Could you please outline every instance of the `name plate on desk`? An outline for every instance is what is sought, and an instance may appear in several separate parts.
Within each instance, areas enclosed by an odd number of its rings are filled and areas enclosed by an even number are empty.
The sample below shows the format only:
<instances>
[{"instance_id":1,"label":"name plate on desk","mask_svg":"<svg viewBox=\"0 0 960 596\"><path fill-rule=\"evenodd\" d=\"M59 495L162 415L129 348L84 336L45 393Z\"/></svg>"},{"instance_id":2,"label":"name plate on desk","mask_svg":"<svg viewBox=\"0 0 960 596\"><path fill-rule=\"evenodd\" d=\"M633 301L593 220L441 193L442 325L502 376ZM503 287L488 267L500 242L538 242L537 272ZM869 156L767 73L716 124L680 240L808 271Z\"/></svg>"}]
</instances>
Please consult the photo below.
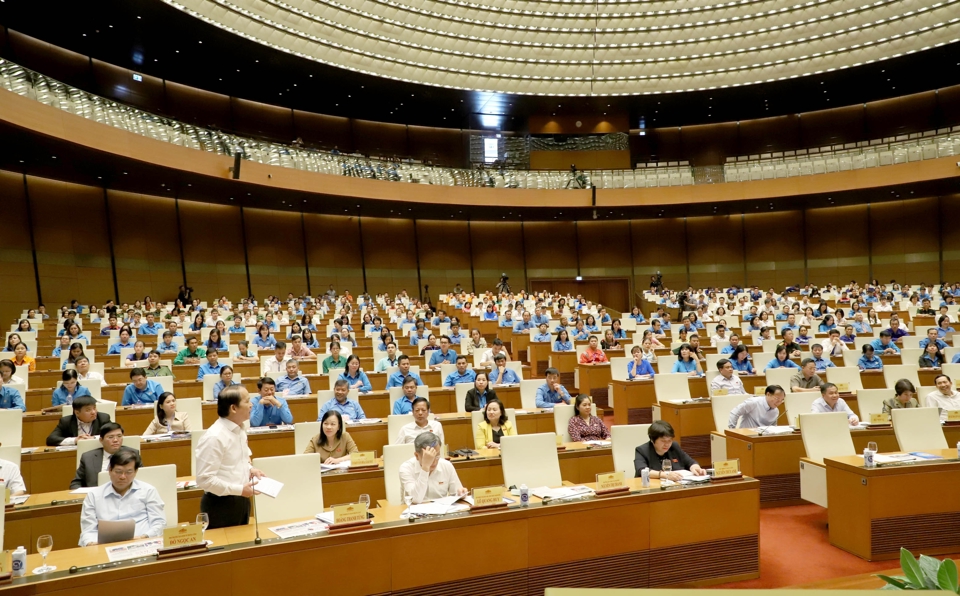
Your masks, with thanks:
<instances>
[{"instance_id":1,"label":"name plate on desk","mask_svg":"<svg viewBox=\"0 0 960 596\"><path fill-rule=\"evenodd\" d=\"M363 451L359 452L350 453L350 467L362 467L375 466L377 465L376 458L376 451Z\"/></svg>"},{"instance_id":2,"label":"name plate on desk","mask_svg":"<svg viewBox=\"0 0 960 596\"><path fill-rule=\"evenodd\" d=\"M723 396L728 395L728 389L722 388L718 389L713 390L712 395L717 396Z\"/></svg>"},{"instance_id":3,"label":"name plate on desk","mask_svg":"<svg viewBox=\"0 0 960 596\"><path fill-rule=\"evenodd\" d=\"M338 505L333 507L333 519L335 525L360 522L365 522L368 520L367 513L367 506L363 503L349 503L351 504Z\"/></svg>"},{"instance_id":4,"label":"name plate on desk","mask_svg":"<svg viewBox=\"0 0 960 596\"><path fill-rule=\"evenodd\" d=\"M766 386L755 386L754 389L754 395L759 396L765 396Z\"/></svg>"},{"instance_id":5,"label":"name plate on desk","mask_svg":"<svg viewBox=\"0 0 960 596\"><path fill-rule=\"evenodd\" d=\"M960 422L960 410L948 410L946 413L947 416L946 419L947 422Z\"/></svg>"},{"instance_id":6,"label":"name plate on desk","mask_svg":"<svg viewBox=\"0 0 960 596\"><path fill-rule=\"evenodd\" d=\"M201 524L189 523L169 528L163 530L163 537L164 549L176 548L195 545L203 543L202 534L203 529Z\"/></svg>"},{"instance_id":7,"label":"name plate on desk","mask_svg":"<svg viewBox=\"0 0 960 596\"><path fill-rule=\"evenodd\" d=\"M626 487L624 473L622 472L617 472L598 474L596 476L597 492L620 489Z\"/></svg>"},{"instance_id":8,"label":"name plate on desk","mask_svg":"<svg viewBox=\"0 0 960 596\"><path fill-rule=\"evenodd\" d=\"M714 474L713 478L722 478L738 476L741 474L740 467L740 463L739 459L733 459L731 460L722 460L713 463Z\"/></svg>"},{"instance_id":9,"label":"name plate on desk","mask_svg":"<svg viewBox=\"0 0 960 596\"><path fill-rule=\"evenodd\" d=\"M869 424L876 425L891 424L891 418L890 414L882 413L872 413L870 415Z\"/></svg>"},{"instance_id":10,"label":"name plate on desk","mask_svg":"<svg viewBox=\"0 0 960 596\"><path fill-rule=\"evenodd\" d=\"M850 387L849 383L837 383L836 385L839 392L842 393L849 393L850 391Z\"/></svg>"},{"instance_id":11,"label":"name plate on desk","mask_svg":"<svg viewBox=\"0 0 960 596\"><path fill-rule=\"evenodd\" d=\"M504 487L500 486L491 486L472 489L472 495L474 502L474 507L483 507L498 506L503 503L503 493Z\"/></svg>"}]
</instances>

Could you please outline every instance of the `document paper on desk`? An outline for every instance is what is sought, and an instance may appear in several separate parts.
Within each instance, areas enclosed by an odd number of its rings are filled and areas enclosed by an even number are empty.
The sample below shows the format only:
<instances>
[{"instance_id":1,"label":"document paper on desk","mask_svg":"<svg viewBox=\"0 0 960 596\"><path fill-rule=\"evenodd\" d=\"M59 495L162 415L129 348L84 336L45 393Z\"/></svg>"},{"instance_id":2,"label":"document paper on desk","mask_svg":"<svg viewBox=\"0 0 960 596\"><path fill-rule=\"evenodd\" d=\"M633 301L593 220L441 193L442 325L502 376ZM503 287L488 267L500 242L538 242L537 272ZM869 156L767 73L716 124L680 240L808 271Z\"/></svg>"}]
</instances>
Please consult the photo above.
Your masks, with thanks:
<instances>
[{"instance_id":1,"label":"document paper on desk","mask_svg":"<svg viewBox=\"0 0 960 596\"><path fill-rule=\"evenodd\" d=\"M158 550L163 547L163 538L157 538L144 541L133 542L114 546L107 546L105 550L108 556L110 562L114 562L144 557L149 557L155 555Z\"/></svg>"},{"instance_id":2,"label":"document paper on desk","mask_svg":"<svg viewBox=\"0 0 960 596\"><path fill-rule=\"evenodd\" d=\"M272 532L282 539L297 537L306 535L322 531L326 529L328 524L322 522L318 520L304 520L306 521L297 522L285 525L267 528Z\"/></svg>"},{"instance_id":3,"label":"document paper on desk","mask_svg":"<svg viewBox=\"0 0 960 596\"><path fill-rule=\"evenodd\" d=\"M253 427L247 430L247 434L261 434L275 432L295 430L293 425L277 425L274 427L267 426L263 427Z\"/></svg>"},{"instance_id":4,"label":"document paper on desk","mask_svg":"<svg viewBox=\"0 0 960 596\"><path fill-rule=\"evenodd\" d=\"M254 490L272 498L276 498L282 489L284 484L274 479L265 476L257 479L254 485Z\"/></svg>"},{"instance_id":5,"label":"document paper on desk","mask_svg":"<svg viewBox=\"0 0 960 596\"><path fill-rule=\"evenodd\" d=\"M81 487L70 491L70 494L86 494L94 491L98 487Z\"/></svg>"},{"instance_id":6,"label":"document paper on desk","mask_svg":"<svg viewBox=\"0 0 960 596\"><path fill-rule=\"evenodd\" d=\"M407 512L420 515L443 515L468 510L469 506L462 503L457 503L461 498L455 495L441 498L430 502L412 505L409 506Z\"/></svg>"},{"instance_id":7,"label":"document paper on desk","mask_svg":"<svg viewBox=\"0 0 960 596\"><path fill-rule=\"evenodd\" d=\"M794 431L793 427L789 426L761 426L756 429L758 434L765 435L771 435L792 434Z\"/></svg>"},{"instance_id":8,"label":"document paper on desk","mask_svg":"<svg viewBox=\"0 0 960 596\"><path fill-rule=\"evenodd\" d=\"M612 442L608 440L589 440L584 442L584 444L588 445L604 447L612 446Z\"/></svg>"},{"instance_id":9,"label":"document paper on desk","mask_svg":"<svg viewBox=\"0 0 960 596\"><path fill-rule=\"evenodd\" d=\"M350 464L349 460L336 464L321 464L321 471L326 471L340 469L346 470L350 468Z\"/></svg>"},{"instance_id":10,"label":"document paper on desk","mask_svg":"<svg viewBox=\"0 0 960 596\"><path fill-rule=\"evenodd\" d=\"M575 486L567 486L556 488L551 488L544 486L531 489L530 493L541 499L551 499L555 500L571 498L593 494L595 492L588 487L580 485Z\"/></svg>"}]
</instances>

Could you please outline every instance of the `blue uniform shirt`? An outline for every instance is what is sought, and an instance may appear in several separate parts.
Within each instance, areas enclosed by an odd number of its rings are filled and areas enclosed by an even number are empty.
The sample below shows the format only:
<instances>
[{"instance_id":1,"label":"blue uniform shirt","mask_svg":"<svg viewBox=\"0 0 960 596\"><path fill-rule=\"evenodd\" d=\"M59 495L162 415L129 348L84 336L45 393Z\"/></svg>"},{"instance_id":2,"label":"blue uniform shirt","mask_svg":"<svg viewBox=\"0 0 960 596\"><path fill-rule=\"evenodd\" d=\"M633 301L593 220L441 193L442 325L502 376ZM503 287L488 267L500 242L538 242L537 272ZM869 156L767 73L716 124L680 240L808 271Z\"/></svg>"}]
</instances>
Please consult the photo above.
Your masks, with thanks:
<instances>
[{"instance_id":1,"label":"blue uniform shirt","mask_svg":"<svg viewBox=\"0 0 960 596\"><path fill-rule=\"evenodd\" d=\"M274 397L282 404L280 408L270 405L261 405L260 400L261 395L257 394L251 398L252 407L250 419L250 423L251 427L256 427L286 424L288 425L293 423L293 416L286 400L278 395Z\"/></svg>"},{"instance_id":2,"label":"blue uniform shirt","mask_svg":"<svg viewBox=\"0 0 960 596\"><path fill-rule=\"evenodd\" d=\"M207 362L203 362L199 367L197 377L197 381L201 380L208 374L212 374L218 376L222 369L222 365L218 363L216 366L212 366Z\"/></svg>"},{"instance_id":3,"label":"blue uniform shirt","mask_svg":"<svg viewBox=\"0 0 960 596\"><path fill-rule=\"evenodd\" d=\"M282 392L286 390L289 395L308 395L312 393L309 382L303 375L299 374L297 378L291 380L287 374L276 381L276 389L278 393Z\"/></svg>"},{"instance_id":4,"label":"blue uniform shirt","mask_svg":"<svg viewBox=\"0 0 960 596\"><path fill-rule=\"evenodd\" d=\"M411 369L407 375L405 375L398 370L390 375L387 381L386 386L387 389L394 387L402 387L404 378L407 376L412 376L416 381L417 386L424 385L418 374Z\"/></svg>"},{"instance_id":5,"label":"blue uniform shirt","mask_svg":"<svg viewBox=\"0 0 960 596\"><path fill-rule=\"evenodd\" d=\"M432 351L429 361L429 366L433 366L447 362L445 363L456 364L457 354L453 349L448 349L445 356L440 349Z\"/></svg>"},{"instance_id":6,"label":"blue uniform shirt","mask_svg":"<svg viewBox=\"0 0 960 596\"><path fill-rule=\"evenodd\" d=\"M138 330L138 334L143 335L156 335L163 330L162 326L155 323L152 325L148 323L145 323L140 326Z\"/></svg>"},{"instance_id":7,"label":"blue uniform shirt","mask_svg":"<svg viewBox=\"0 0 960 596\"><path fill-rule=\"evenodd\" d=\"M26 410L25 404L19 391L12 387L4 386L0 388L0 409L12 409L16 408L22 411Z\"/></svg>"},{"instance_id":8,"label":"blue uniform shirt","mask_svg":"<svg viewBox=\"0 0 960 596\"><path fill-rule=\"evenodd\" d=\"M557 403L570 403L572 399L568 391L561 385L558 391L549 390L549 384L545 383L538 388L536 396L536 407L552 409Z\"/></svg>"},{"instance_id":9,"label":"blue uniform shirt","mask_svg":"<svg viewBox=\"0 0 960 596\"><path fill-rule=\"evenodd\" d=\"M323 416L327 411L334 410L340 413L342 417L354 420L365 419L365 414L362 408L358 402L348 399L341 405L335 397L329 400L322 405L319 411L318 421L322 420Z\"/></svg>"},{"instance_id":10,"label":"blue uniform shirt","mask_svg":"<svg viewBox=\"0 0 960 596\"><path fill-rule=\"evenodd\" d=\"M358 370L356 376L352 376L345 370L339 375L338 379L345 380L350 384L351 388L358 380L363 384L358 389L360 393L368 393L372 390L372 386L366 374L362 371Z\"/></svg>"},{"instance_id":11,"label":"blue uniform shirt","mask_svg":"<svg viewBox=\"0 0 960 596\"><path fill-rule=\"evenodd\" d=\"M81 385L77 384L74 392L71 396L63 385L56 388L53 393L52 402L52 406L73 404L72 403L75 398L83 396L91 396L89 390Z\"/></svg>"},{"instance_id":12,"label":"blue uniform shirt","mask_svg":"<svg viewBox=\"0 0 960 596\"><path fill-rule=\"evenodd\" d=\"M509 368L505 368L502 380L499 375L499 370L495 367L489 372L489 382L494 385L513 384L519 384L520 380L516 373Z\"/></svg>"},{"instance_id":13,"label":"blue uniform shirt","mask_svg":"<svg viewBox=\"0 0 960 596\"><path fill-rule=\"evenodd\" d=\"M462 375L456 370L449 374L443 382L443 386L448 387L452 387L459 383L474 383L477 374L471 369L468 368Z\"/></svg>"},{"instance_id":14,"label":"blue uniform shirt","mask_svg":"<svg viewBox=\"0 0 960 596\"><path fill-rule=\"evenodd\" d=\"M133 383L128 384L124 392L121 404L125 406L151 403L155 403L164 391L161 385L157 382L151 379L147 379L145 389L141 390L137 389Z\"/></svg>"}]
</instances>

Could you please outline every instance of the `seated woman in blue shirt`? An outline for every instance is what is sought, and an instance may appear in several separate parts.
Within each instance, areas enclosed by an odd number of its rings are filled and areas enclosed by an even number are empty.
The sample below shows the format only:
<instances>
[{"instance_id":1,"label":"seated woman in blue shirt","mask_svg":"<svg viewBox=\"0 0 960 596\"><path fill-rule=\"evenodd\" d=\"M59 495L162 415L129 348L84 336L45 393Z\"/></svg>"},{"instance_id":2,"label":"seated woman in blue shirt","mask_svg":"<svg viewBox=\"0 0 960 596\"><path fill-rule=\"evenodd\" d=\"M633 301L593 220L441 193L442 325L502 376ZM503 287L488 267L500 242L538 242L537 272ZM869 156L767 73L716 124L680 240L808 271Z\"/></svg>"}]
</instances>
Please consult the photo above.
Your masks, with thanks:
<instances>
[{"instance_id":1,"label":"seated woman in blue shirt","mask_svg":"<svg viewBox=\"0 0 960 596\"><path fill-rule=\"evenodd\" d=\"M63 361L61 369L66 371L66 365L71 364L75 365L78 358L85 356L83 343L75 342L70 345L69 351L67 356Z\"/></svg>"},{"instance_id":2,"label":"seated woman in blue shirt","mask_svg":"<svg viewBox=\"0 0 960 596\"><path fill-rule=\"evenodd\" d=\"M302 339L303 345L311 349L319 349L319 344L318 340L314 337L313 332L309 329L303 329Z\"/></svg>"},{"instance_id":3,"label":"seated woman in blue shirt","mask_svg":"<svg viewBox=\"0 0 960 596\"><path fill-rule=\"evenodd\" d=\"M89 341L85 334L82 333L80 328L77 323L70 323L66 328L66 332L63 334L70 337L72 342L81 339Z\"/></svg>"},{"instance_id":4,"label":"seated woman in blue shirt","mask_svg":"<svg viewBox=\"0 0 960 596\"><path fill-rule=\"evenodd\" d=\"M573 333L573 341L586 341L589 337L589 333L585 327L583 321L578 321L576 328Z\"/></svg>"},{"instance_id":5,"label":"seated woman in blue shirt","mask_svg":"<svg viewBox=\"0 0 960 596\"><path fill-rule=\"evenodd\" d=\"M206 327L205 320L203 314L199 313L194 317L193 323L189 327L190 330L198 333L201 329Z\"/></svg>"},{"instance_id":6,"label":"seated woman in blue shirt","mask_svg":"<svg viewBox=\"0 0 960 596\"><path fill-rule=\"evenodd\" d=\"M614 339L626 339L627 337L626 331L622 328L622 324L620 319L614 319L612 322L611 327L613 334Z\"/></svg>"},{"instance_id":7,"label":"seated woman in blue shirt","mask_svg":"<svg viewBox=\"0 0 960 596\"><path fill-rule=\"evenodd\" d=\"M295 322L290 325L287 332L286 339L290 340L292 337L292 335L302 335L302 327L299 322Z\"/></svg>"},{"instance_id":8,"label":"seated woman in blue shirt","mask_svg":"<svg viewBox=\"0 0 960 596\"><path fill-rule=\"evenodd\" d=\"M585 322L585 327L588 332L598 332L599 330L595 317L592 315L588 315Z\"/></svg>"},{"instance_id":9,"label":"seated woman in blue shirt","mask_svg":"<svg viewBox=\"0 0 960 596\"><path fill-rule=\"evenodd\" d=\"M309 314L304 314L301 319L300 324L303 330L309 329L314 332L318 331L317 330L316 326L313 322Z\"/></svg>"},{"instance_id":10,"label":"seated woman in blue shirt","mask_svg":"<svg viewBox=\"0 0 960 596\"><path fill-rule=\"evenodd\" d=\"M694 355L690 345L687 343L683 343L680 348L678 358L673 367L671 372L676 373L686 373L692 376L703 376L703 371L698 358Z\"/></svg>"},{"instance_id":11,"label":"seated woman in blue shirt","mask_svg":"<svg viewBox=\"0 0 960 596\"><path fill-rule=\"evenodd\" d=\"M732 352L730 360L734 370L741 374L754 375L755 371L750 360L749 352L746 346L740 343Z\"/></svg>"},{"instance_id":12,"label":"seated woman in blue shirt","mask_svg":"<svg viewBox=\"0 0 960 596\"><path fill-rule=\"evenodd\" d=\"M649 361L644 359L641 346L635 345L631 351L633 359L627 363L627 374L628 380L643 379L651 378L655 375L655 371Z\"/></svg>"},{"instance_id":13,"label":"seated woman in blue shirt","mask_svg":"<svg viewBox=\"0 0 960 596\"><path fill-rule=\"evenodd\" d=\"M495 321L499 318L495 310L493 304L488 304L483 314L483 320L488 321Z\"/></svg>"},{"instance_id":14,"label":"seated woman in blue shirt","mask_svg":"<svg viewBox=\"0 0 960 596\"><path fill-rule=\"evenodd\" d=\"M691 312L688 316L691 323L694 328L699 329L704 329L704 325L699 319L695 312Z\"/></svg>"},{"instance_id":15,"label":"seated woman in blue shirt","mask_svg":"<svg viewBox=\"0 0 960 596\"><path fill-rule=\"evenodd\" d=\"M558 352L565 351L573 351L574 349L572 340L570 341L568 332L564 329L557 334L557 339L554 343L553 350Z\"/></svg>"},{"instance_id":16,"label":"seated woman in blue shirt","mask_svg":"<svg viewBox=\"0 0 960 596\"><path fill-rule=\"evenodd\" d=\"M777 349L775 353L775 358L770 361L766 366L764 370L775 368L795 368L799 370L800 366L788 358L786 347L781 344Z\"/></svg>"},{"instance_id":17,"label":"seated woman in blue shirt","mask_svg":"<svg viewBox=\"0 0 960 596\"><path fill-rule=\"evenodd\" d=\"M950 325L950 319L946 316L940 316L938 320L938 338L942 339L949 333L955 333L955 329Z\"/></svg>"},{"instance_id":18,"label":"seated woman in blue shirt","mask_svg":"<svg viewBox=\"0 0 960 596\"><path fill-rule=\"evenodd\" d=\"M555 329L554 328L554 333L560 334L558 333L563 330L567 330L570 325L568 321L567 317L561 315L559 323Z\"/></svg>"},{"instance_id":19,"label":"seated woman in blue shirt","mask_svg":"<svg viewBox=\"0 0 960 596\"><path fill-rule=\"evenodd\" d=\"M22 342L21 336L17 333L13 333L8 336L8 342L3 351L6 352L14 352L16 345Z\"/></svg>"},{"instance_id":20,"label":"seated woman in blue shirt","mask_svg":"<svg viewBox=\"0 0 960 596\"><path fill-rule=\"evenodd\" d=\"M644 323L645 319L639 308L635 306L631 311L630 317L637 321L637 323Z\"/></svg>"},{"instance_id":21,"label":"seated woman in blue shirt","mask_svg":"<svg viewBox=\"0 0 960 596\"><path fill-rule=\"evenodd\" d=\"M808 326L800 325L797 336L795 342L801 345L809 345L812 337L808 335Z\"/></svg>"},{"instance_id":22,"label":"seated woman in blue shirt","mask_svg":"<svg viewBox=\"0 0 960 596\"><path fill-rule=\"evenodd\" d=\"M858 366L861 371L866 370L882 370L883 366L882 360L877 356L875 355L875 351L873 346L869 344L865 344L862 348L863 355L858 359Z\"/></svg>"},{"instance_id":23,"label":"seated woman in blue shirt","mask_svg":"<svg viewBox=\"0 0 960 596\"><path fill-rule=\"evenodd\" d=\"M227 343L222 339L220 331L216 329L212 329L208 337L208 341L203 345L206 351L214 350L219 352L228 350Z\"/></svg>"},{"instance_id":24,"label":"seated woman in blue shirt","mask_svg":"<svg viewBox=\"0 0 960 596\"><path fill-rule=\"evenodd\" d=\"M78 397L85 396L92 397L88 389L79 384L78 375L76 369L64 370L62 376L62 384L53 391L52 406L59 406L72 404L74 399Z\"/></svg>"},{"instance_id":25,"label":"seated woman in blue shirt","mask_svg":"<svg viewBox=\"0 0 960 596\"><path fill-rule=\"evenodd\" d=\"M276 345L276 340L272 335L269 328L265 325L261 324L258 328L258 334L253 339L253 344L260 348L270 349L274 349Z\"/></svg>"},{"instance_id":26,"label":"seated woman in blue shirt","mask_svg":"<svg viewBox=\"0 0 960 596\"><path fill-rule=\"evenodd\" d=\"M832 315L826 315L823 319L819 326L819 332L824 333L828 332L833 329L837 327L834 316Z\"/></svg>"},{"instance_id":27,"label":"seated woman in blue shirt","mask_svg":"<svg viewBox=\"0 0 960 596\"><path fill-rule=\"evenodd\" d=\"M351 354L347 359L346 368L339 376L339 378L347 381L349 385L349 389L356 389L362 394L368 393L372 390L372 386L366 374L360 368L360 359L355 355Z\"/></svg>"}]
</instances>

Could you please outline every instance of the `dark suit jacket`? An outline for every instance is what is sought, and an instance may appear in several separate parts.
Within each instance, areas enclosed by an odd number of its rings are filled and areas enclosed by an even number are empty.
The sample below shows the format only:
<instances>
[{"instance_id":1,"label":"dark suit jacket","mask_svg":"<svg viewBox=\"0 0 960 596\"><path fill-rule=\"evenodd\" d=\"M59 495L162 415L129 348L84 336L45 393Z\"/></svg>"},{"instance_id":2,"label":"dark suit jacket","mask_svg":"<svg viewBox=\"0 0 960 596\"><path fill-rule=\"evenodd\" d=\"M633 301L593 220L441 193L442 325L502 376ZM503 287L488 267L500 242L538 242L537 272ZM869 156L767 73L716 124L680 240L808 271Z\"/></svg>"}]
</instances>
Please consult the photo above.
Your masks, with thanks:
<instances>
[{"instance_id":1,"label":"dark suit jacket","mask_svg":"<svg viewBox=\"0 0 960 596\"><path fill-rule=\"evenodd\" d=\"M672 471L685 470L698 463L681 449L678 442L673 442L669 450L662 456L657 454L652 442L648 442L638 446L635 451L635 463L636 477L640 477L642 468L649 467L651 471L660 471L662 468L662 461L669 458L672 462Z\"/></svg>"},{"instance_id":2,"label":"dark suit jacket","mask_svg":"<svg viewBox=\"0 0 960 596\"><path fill-rule=\"evenodd\" d=\"M97 448L83 454L80 459L80 463L75 476L70 485L71 490L83 487L94 487L98 486L98 477L101 470L105 453L103 448Z\"/></svg>"},{"instance_id":3,"label":"dark suit jacket","mask_svg":"<svg viewBox=\"0 0 960 596\"><path fill-rule=\"evenodd\" d=\"M47 446L59 446L65 438L78 437L78 422L75 415L61 417L57 426L46 439ZM110 422L110 418L108 414L102 412L98 412L97 417L92 424L92 434L99 434L99 430L102 425Z\"/></svg>"},{"instance_id":4,"label":"dark suit jacket","mask_svg":"<svg viewBox=\"0 0 960 596\"><path fill-rule=\"evenodd\" d=\"M472 388L465 394L465 411L469 412L481 410L479 397L476 388ZM498 399L496 393L493 389L488 388L486 392L486 398L487 402L493 399Z\"/></svg>"}]
</instances>

